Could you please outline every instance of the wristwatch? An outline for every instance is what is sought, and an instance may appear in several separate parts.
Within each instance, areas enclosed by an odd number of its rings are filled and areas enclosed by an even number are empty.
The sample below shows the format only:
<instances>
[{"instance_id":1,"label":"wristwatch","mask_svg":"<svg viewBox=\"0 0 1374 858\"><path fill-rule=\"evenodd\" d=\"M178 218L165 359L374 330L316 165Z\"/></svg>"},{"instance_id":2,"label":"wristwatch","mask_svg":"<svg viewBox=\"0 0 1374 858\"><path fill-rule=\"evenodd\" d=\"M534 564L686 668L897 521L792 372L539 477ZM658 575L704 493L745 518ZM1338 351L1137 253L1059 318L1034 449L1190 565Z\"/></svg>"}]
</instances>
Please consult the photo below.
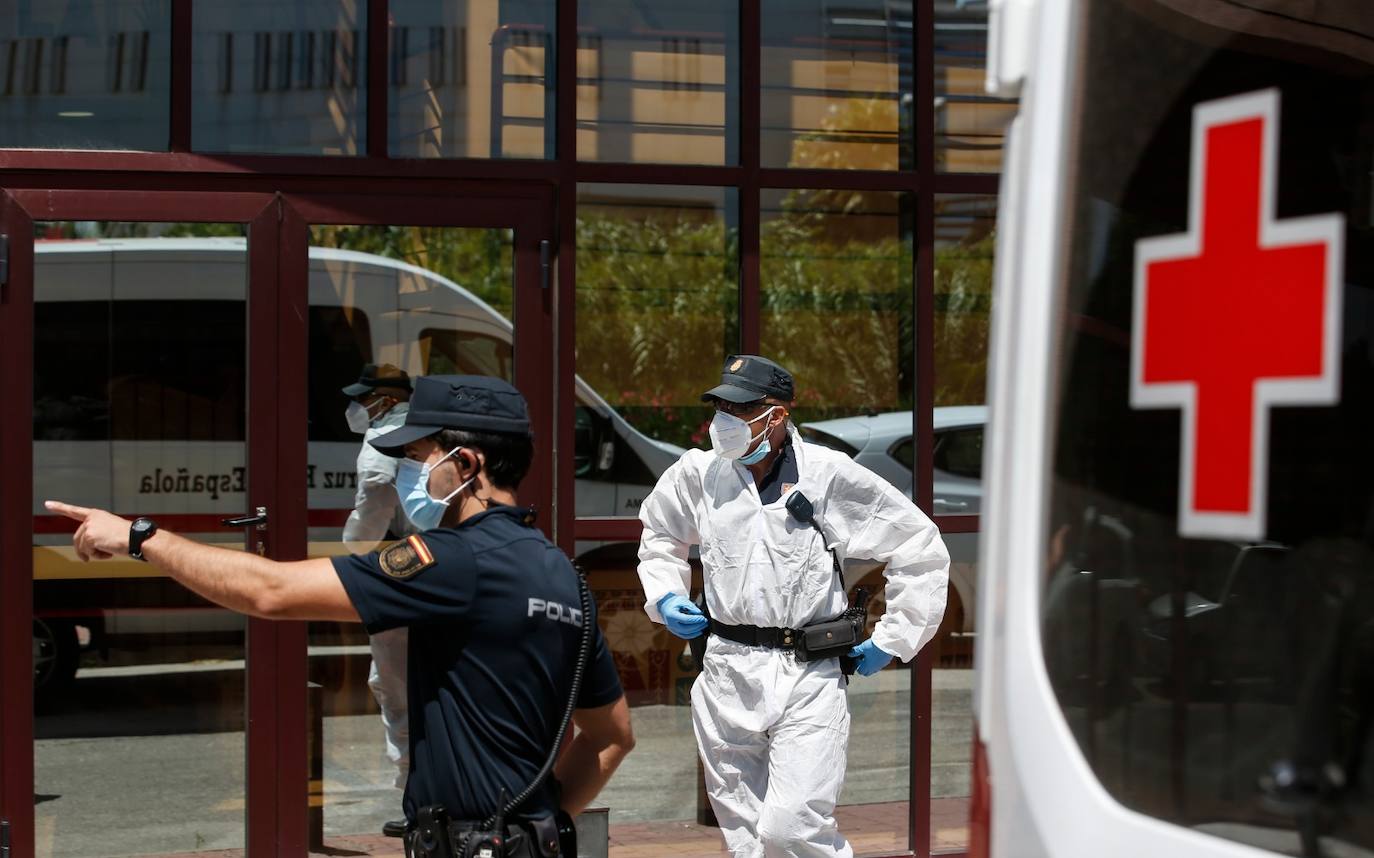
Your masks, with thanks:
<instances>
[{"instance_id":1,"label":"wristwatch","mask_svg":"<svg viewBox=\"0 0 1374 858\"><path fill-rule=\"evenodd\" d=\"M138 560L147 562L141 550L144 542L158 531L158 526L151 518L140 517L131 524L129 540L129 555Z\"/></svg>"}]
</instances>

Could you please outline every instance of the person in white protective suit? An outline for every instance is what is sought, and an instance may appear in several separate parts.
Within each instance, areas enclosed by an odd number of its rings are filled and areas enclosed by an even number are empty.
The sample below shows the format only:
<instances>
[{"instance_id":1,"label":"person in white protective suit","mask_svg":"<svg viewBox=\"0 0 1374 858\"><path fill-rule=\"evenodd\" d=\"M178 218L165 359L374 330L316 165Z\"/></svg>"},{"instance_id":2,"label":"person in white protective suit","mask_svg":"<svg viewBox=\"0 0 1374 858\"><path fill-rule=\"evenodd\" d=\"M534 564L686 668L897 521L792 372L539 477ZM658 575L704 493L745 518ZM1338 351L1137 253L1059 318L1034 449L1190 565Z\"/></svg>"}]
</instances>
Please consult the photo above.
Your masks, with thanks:
<instances>
[{"instance_id":1,"label":"person in white protective suit","mask_svg":"<svg viewBox=\"0 0 1374 858\"><path fill-rule=\"evenodd\" d=\"M847 653L858 673L872 676L895 656L907 662L935 635L945 609L949 558L937 528L903 493L838 451L803 442L787 417L794 398L792 375L772 361L750 354L727 359L720 384L702 396L718 410L710 428L713 451L689 450L665 472L641 507L642 534L638 569L650 618L687 640L709 632L702 671L691 691L693 725L710 798L729 850L735 858L853 855L832 815L844 780L849 724L846 678L839 657L799 662L793 649L794 630L842 615L847 597L831 556L885 562L886 608L872 635ZM690 599L689 549L699 544L709 619ZM793 493L803 493L813 506L816 527L799 521L785 506Z\"/></svg>"},{"instance_id":2,"label":"person in white protective suit","mask_svg":"<svg viewBox=\"0 0 1374 858\"><path fill-rule=\"evenodd\" d=\"M401 539L416 532L401 507L394 484L399 460L382 454L369 442L404 424L412 386L408 374L391 364L365 364L358 381L341 389L351 400L345 415L351 430L364 436L356 464L357 482L354 507L343 528L343 539L351 553L364 554L378 547L381 542ZM369 641L372 658L368 684L381 710L386 756L397 768L393 786L404 791L409 770L409 741L407 691L408 630L403 626L371 636ZM404 819L385 824L384 833L400 837L404 832Z\"/></svg>"}]
</instances>

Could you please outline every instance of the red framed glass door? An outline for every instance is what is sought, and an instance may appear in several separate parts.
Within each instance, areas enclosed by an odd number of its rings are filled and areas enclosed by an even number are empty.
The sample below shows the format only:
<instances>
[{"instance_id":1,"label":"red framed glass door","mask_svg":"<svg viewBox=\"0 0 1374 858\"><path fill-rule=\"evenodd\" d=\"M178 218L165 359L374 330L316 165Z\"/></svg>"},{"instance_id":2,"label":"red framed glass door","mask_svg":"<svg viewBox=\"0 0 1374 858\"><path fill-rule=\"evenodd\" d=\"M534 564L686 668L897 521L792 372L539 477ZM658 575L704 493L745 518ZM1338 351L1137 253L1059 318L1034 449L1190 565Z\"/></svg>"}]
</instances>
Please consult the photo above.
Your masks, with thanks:
<instances>
[{"instance_id":1,"label":"red framed glass door","mask_svg":"<svg viewBox=\"0 0 1374 858\"><path fill-rule=\"evenodd\" d=\"M118 851L168 853L244 847L252 854L303 855L328 821L334 831L370 830L366 814L333 810L369 803L313 783L308 736L365 733L374 713L353 713L332 698L359 698L354 648L312 643L307 624L236 620L188 596L173 583L129 563L79 564L65 554L71 527L40 512L43 497L64 496L131 515L153 514L175 529L289 561L330 540L347 509L329 506L348 478L329 430L343 411L333 373L356 373L348 334L370 310L368 347L413 371L504 374L527 395L537 438L553 439L553 290L548 282L551 196L545 188L484 194L478 189L448 196L11 190L3 198L0 223L9 250L0 307L4 379L14 403L0 415L0 464L6 475L0 541L0 677L0 817L8 821L13 854L108 853L123 818L140 840ZM552 512L554 453L545 442L521 491L522 501ZM221 530L220 518L267 510L265 528ZM93 805L106 808L100 823L82 825ZM342 761L343 781L358 774Z\"/></svg>"},{"instance_id":2,"label":"red framed glass door","mask_svg":"<svg viewBox=\"0 0 1374 858\"><path fill-rule=\"evenodd\" d=\"M282 275L292 335L283 341L281 407L285 413L282 449L304 461L284 491L289 510L307 510L303 520L291 519L291 552L314 557L364 552L407 531L389 487L377 484L381 463L343 416L350 399L343 391L368 363L405 376L468 374L497 376L513 383L526 395L536 438L536 461L520 489L521 501L541 511L541 524L552 533L553 455L547 441L553 437L553 290L547 279L550 197L537 188L525 197L504 187L499 194L390 195L386 194L288 194L283 198ZM306 729L290 736L311 739L301 758L309 760L308 843L314 849L343 846L334 837L379 834L387 821L398 819L407 763L404 630L368 637L359 624L310 623L305 649L309 694ZM375 428L403 422L402 404L368 399L369 416Z\"/></svg>"}]
</instances>

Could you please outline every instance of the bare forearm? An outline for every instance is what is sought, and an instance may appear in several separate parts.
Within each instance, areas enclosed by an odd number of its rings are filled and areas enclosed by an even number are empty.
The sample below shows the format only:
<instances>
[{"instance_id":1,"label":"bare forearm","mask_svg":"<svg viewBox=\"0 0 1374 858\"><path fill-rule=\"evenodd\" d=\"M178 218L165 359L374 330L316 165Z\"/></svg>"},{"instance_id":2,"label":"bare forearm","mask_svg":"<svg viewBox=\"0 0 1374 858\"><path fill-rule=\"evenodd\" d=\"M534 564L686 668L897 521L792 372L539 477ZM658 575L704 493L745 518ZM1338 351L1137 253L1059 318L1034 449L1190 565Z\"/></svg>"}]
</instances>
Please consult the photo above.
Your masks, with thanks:
<instances>
[{"instance_id":1,"label":"bare forearm","mask_svg":"<svg viewBox=\"0 0 1374 858\"><path fill-rule=\"evenodd\" d=\"M631 748L615 743L603 745L593 742L585 732L580 732L573 740L555 767L555 774L562 786L562 809L571 816L578 814L595 799L628 753Z\"/></svg>"},{"instance_id":2,"label":"bare forearm","mask_svg":"<svg viewBox=\"0 0 1374 858\"><path fill-rule=\"evenodd\" d=\"M273 599L282 580L281 564L246 551L237 551L196 542L166 531L160 531L144 543L142 551L148 561L194 592L210 601L238 612L260 617L270 616Z\"/></svg>"}]
</instances>

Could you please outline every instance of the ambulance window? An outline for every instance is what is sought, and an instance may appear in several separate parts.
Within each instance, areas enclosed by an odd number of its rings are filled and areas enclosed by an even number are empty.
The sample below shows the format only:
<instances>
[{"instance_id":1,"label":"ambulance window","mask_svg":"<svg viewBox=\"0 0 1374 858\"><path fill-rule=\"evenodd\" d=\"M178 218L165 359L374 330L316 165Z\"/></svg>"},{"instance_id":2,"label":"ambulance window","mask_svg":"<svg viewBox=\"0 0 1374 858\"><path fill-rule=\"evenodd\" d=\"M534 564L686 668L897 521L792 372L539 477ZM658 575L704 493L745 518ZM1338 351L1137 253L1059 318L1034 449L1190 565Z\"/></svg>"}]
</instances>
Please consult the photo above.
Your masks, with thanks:
<instances>
[{"instance_id":1,"label":"ambulance window","mask_svg":"<svg viewBox=\"0 0 1374 858\"><path fill-rule=\"evenodd\" d=\"M471 332L451 330L425 329L420 334L421 344L428 343L428 362L425 374L466 374L490 376L513 381L513 349L509 340Z\"/></svg>"},{"instance_id":2,"label":"ambulance window","mask_svg":"<svg viewBox=\"0 0 1374 858\"><path fill-rule=\"evenodd\" d=\"M110 438L108 384L110 302L101 301L37 301L34 306L35 369L34 386L34 440L105 440Z\"/></svg>"},{"instance_id":3,"label":"ambulance window","mask_svg":"<svg viewBox=\"0 0 1374 858\"><path fill-rule=\"evenodd\" d=\"M36 440L207 441L242 441L244 437L244 370L246 358L244 304L237 301L44 301L35 303L35 399L34 432Z\"/></svg>"},{"instance_id":4,"label":"ambulance window","mask_svg":"<svg viewBox=\"0 0 1374 858\"><path fill-rule=\"evenodd\" d=\"M1370 854L1374 840L1374 448L1374 223L1369 176L1374 173L1374 23L1366 1L1252 4L1103 0L1082 6L1077 101L1071 120L1066 218L1053 232L1069 237L1056 330L1052 426L1041 616L1045 667L1064 717L1100 784L1121 804L1142 814L1283 854ZM1256 386L1266 379L1318 378L1332 384L1293 403L1293 385ZM1340 306L1343 317L1328 325L1323 310Z\"/></svg>"},{"instance_id":5,"label":"ambulance window","mask_svg":"<svg viewBox=\"0 0 1374 858\"><path fill-rule=\"evenodd\" d=\"M324 441L357 443L359 437L351 431L344 416L348 401L341 391L343 387L356 382L363 365L372 361L372 337L368 316L357 307L311 306L309 310L309 335L308 343L311 383L308 387L308 437L311 442Z\"/></svg>"}]
</instances>

